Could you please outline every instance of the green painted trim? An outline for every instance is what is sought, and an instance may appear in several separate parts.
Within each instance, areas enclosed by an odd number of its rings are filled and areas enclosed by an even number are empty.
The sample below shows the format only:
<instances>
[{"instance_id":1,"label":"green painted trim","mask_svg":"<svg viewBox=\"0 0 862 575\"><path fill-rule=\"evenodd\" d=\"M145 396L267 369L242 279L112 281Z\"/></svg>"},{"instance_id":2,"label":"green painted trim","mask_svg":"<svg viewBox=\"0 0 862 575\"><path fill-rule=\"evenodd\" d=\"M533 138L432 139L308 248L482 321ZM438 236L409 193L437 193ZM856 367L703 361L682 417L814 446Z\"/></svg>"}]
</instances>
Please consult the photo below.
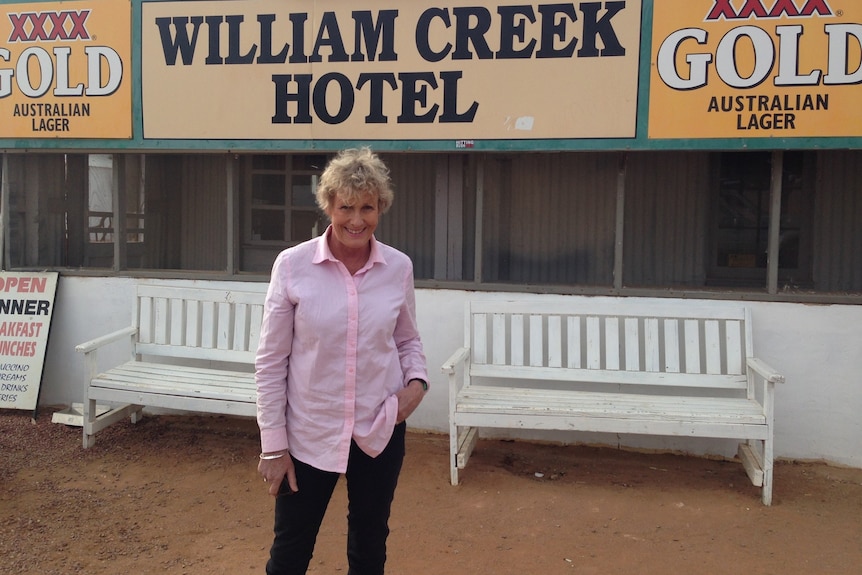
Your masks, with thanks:
<instances>
[{"instance_id":1,"label":"green painted trim","mask_svg":"<svg viewBox=\"0 0 862 575\"><path fill-rule=\"evenodd\" d=\"M664 140L646 141L642 139L616 140L475 140L472 149L457 148L454 141L430 140L172 140L145 140L23 139L0 139L0 152L75 151L132 151L174 153L185 152L208 153L337 151L344 148L366 145L380 151L466 153L487 152L555 152L578 151L657 151L709 150L714 151L741 150L798 150L862 149L862 138L789 138L690 140Z\"/></svg>"},{"instance_id":2,"label":"green painted trim","mask_svg":"<svg viewBox=\"0 0 862 575\"><path fill-rule=\"evenodd\" d=\"M650 67L652 36L653 8L652 0L643 0L641 19L640 60L638 86L638 95L636 121L636 135L638 141L646 140L648 133L648 117L650 90Z\"/></svg>"},{"instance_id":3,"label":"green painted trim","mask_svg":"<svg viewBox=\"0 0 862 575\"><path fill-rule=\"evenodd\" d=\"M131 50L133 65L132 88L132 135L134 140L136 134L143 134L142 82L141 74L142 64L141 48L142 40L141 34L142 26L142 12L140 2L136 2L132 0L131 21Z\"/></svg>"},{"instance_id":4,"label":"green painted trim","mask_svg":"<svg viewBox=\"0 0 862 575\"><path fill-rule=\"evenodd\" d=\"M455 140L158 140L143 138L143 126L141 60L142 3L147 2L160 2L176 0L130 0L132 11L132 139L0 139L0 151L62 151L66 150L168 152L249 152L334 151L347 147L368 145L380 151L431 152L457 152L626 151L723 150L862 149L862 133L857 137L819 138L751 138L648 140L648 133L652 31L654 0L642 0L640 58L637 101L636 134L635 138L511 140L472 140L472 148L457 148ZM22 0L0 0L0 4L20 4ZM58 0L31 0L31 3L54 2Z\"/></svg>"}]
</instances>

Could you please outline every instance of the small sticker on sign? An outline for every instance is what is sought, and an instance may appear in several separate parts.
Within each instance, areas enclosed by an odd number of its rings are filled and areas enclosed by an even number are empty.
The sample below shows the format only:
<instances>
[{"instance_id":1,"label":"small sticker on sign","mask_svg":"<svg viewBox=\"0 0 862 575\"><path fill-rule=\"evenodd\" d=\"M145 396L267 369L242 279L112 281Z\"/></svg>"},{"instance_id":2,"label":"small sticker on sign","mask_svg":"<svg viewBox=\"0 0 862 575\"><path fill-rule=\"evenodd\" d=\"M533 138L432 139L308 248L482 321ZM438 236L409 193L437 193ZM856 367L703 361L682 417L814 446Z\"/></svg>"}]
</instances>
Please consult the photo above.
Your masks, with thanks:
<instances>
[{"instance_id":1,"label":"small sticker on sign","mask_svg":"<svg viewBox=\"0 0 862 575\"><path fill-rule=\"evenodd\" d=\"M515 130L532 131L534 122L534 117L530 116L524 116L516 119L515 126Z\"/></svg>"}]
</instances>

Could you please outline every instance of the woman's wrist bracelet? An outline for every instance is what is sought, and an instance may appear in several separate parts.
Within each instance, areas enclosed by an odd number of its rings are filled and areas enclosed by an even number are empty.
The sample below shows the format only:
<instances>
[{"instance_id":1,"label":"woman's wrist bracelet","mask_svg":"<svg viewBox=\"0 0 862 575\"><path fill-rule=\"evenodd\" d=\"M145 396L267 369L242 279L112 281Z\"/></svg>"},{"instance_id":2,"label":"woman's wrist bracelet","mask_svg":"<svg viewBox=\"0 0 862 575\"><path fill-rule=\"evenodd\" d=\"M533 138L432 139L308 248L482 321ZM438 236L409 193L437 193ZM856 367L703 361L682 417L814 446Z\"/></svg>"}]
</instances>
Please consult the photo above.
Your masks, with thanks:
<instances>
[{"instance_id":1,"label":"woman's wrist bracelet","mask_svg":"<svg viewBox=\"0 0 862 575\"><path fill-rule=\"evenodd\" d=\"M278 459L284 457L284 456L286 452L282 452L280 453L271 454L267 454L261 453L259 456L260 460L271 460Z\"/></svg>"}]
</instances>

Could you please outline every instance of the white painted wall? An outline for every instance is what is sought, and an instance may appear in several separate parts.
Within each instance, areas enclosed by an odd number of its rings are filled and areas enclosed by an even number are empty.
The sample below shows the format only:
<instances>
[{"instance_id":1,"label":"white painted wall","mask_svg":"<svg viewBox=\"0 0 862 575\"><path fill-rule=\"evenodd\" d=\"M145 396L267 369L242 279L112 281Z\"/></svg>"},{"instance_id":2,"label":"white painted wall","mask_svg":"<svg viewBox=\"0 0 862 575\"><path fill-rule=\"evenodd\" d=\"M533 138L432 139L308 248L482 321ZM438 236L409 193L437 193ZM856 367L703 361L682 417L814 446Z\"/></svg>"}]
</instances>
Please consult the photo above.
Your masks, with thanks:
<instances>
[{"instance_id":1,"label":"white painted wall","mask_svg":"<svg viewBox=\"0 0 862 575\"><path fill-rule=\"evenodd\" d=\"M755 354L783 373L788 381L776 391L776 455L780 458L816 459L862 469L862 306L744 302L752 310ZM130 324L132 298L137 280L125 278L60 277L40 399L40 405L66 405L83 400L85 374L82 357L73 350L77 344ZM447 382L438 368L463 341L463 309L467 297L506 298L513 294L475 293L455 290L417 290L417 310L428 362L432 389L410 421L412 428L447 432ZM596 434L500 431L486 436L515 437L566 442L586 442L732 457L736 449L735 442L686 438L601 436ZM694 305L739 306L740 302L675 299L681 310ZM105 366L125 359L119 348L100 357ZM231 282L206 282L207 287L229 287L238 285ZM242 289L266 289L264 284L241 283ZM655 301L667 306L668 300L641 299L645 305ZM551 296L547 298L577 298L582 296ZM176 281L177 286L196 282Z\"/></svg>"}]
</instances>

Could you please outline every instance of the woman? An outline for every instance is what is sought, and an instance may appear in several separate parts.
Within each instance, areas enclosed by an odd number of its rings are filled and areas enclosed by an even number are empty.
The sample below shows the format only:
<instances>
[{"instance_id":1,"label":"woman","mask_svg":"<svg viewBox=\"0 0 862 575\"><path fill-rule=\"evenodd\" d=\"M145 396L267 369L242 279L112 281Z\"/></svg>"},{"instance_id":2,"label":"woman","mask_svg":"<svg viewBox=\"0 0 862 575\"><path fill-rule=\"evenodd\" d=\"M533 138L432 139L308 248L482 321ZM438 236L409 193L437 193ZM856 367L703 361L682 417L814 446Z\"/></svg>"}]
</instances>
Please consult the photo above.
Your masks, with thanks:
<instances>
[{"instance_id":1,"label":"woman","mask_svg":"<svg viewBox=\"0 0 862 575\"><path fill-rule=\"evenodd\" d=\"M322 236L283 251L275 261L266 298L256 365L258 418L262 448L258 470L276 498L274 540L267 565L267 575L306 574L322 519L340 474L346 475L348 498L347 552L350 575L384 574L390 509L404 454L405 419L416 409L428 388L425 358L416 323L412 263L406 255L377 241L373 235L379 219L394 200L387 166L367 148L344 150L326 168L317 187L317 203L332 221Z\"/></svg>"}]
</instances>

